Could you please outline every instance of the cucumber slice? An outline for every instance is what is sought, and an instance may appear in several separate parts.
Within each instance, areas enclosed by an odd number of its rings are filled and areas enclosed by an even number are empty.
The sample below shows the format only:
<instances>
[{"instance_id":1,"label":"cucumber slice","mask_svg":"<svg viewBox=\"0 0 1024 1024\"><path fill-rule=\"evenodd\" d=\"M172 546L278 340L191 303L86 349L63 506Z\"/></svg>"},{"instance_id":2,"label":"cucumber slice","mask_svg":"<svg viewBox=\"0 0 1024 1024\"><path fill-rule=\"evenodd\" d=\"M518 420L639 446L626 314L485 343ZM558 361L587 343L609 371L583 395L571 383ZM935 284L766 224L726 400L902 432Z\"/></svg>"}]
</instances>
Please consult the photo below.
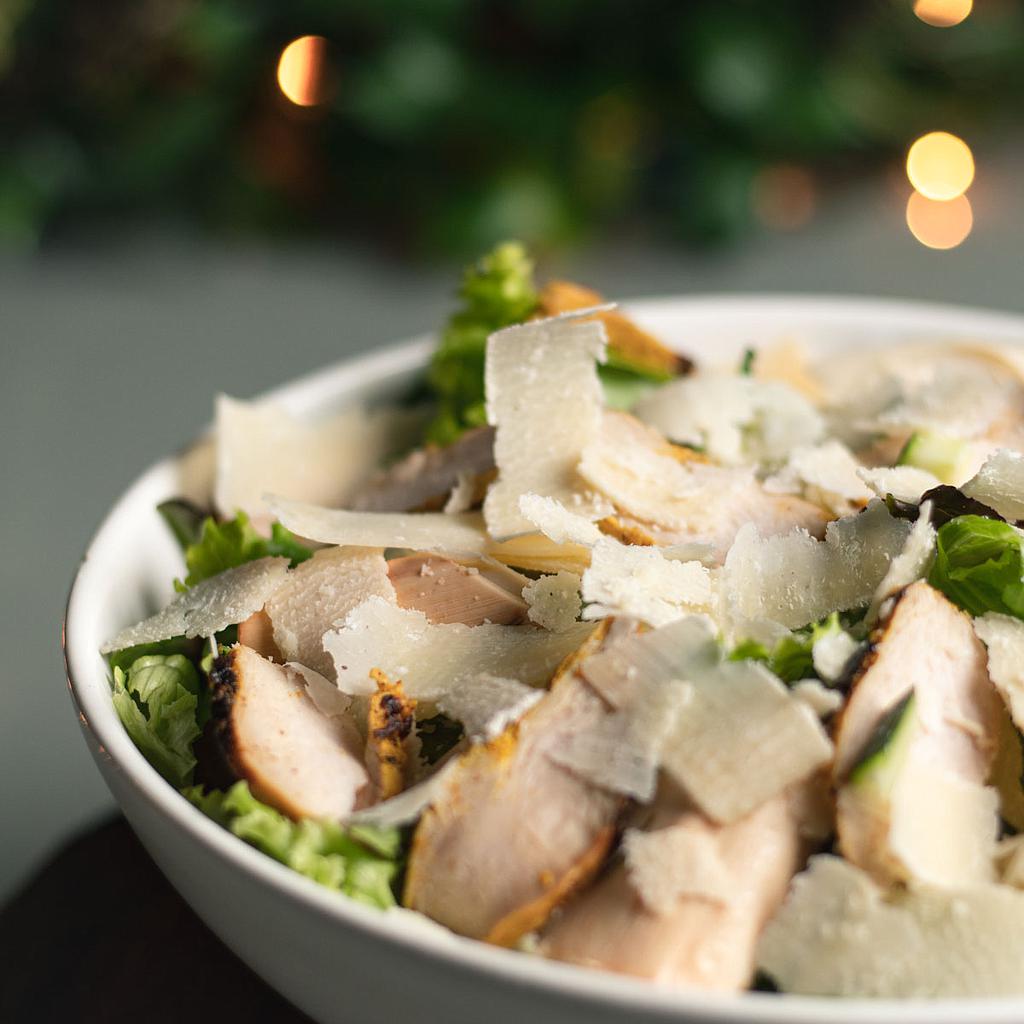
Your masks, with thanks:
<instances>
[{"instance_id":1,"label":"cucumber slice","mask_svg":"<svg viewBox=\"0 0 1024 1024\"><path fill-rule=\"evenodd\" d=\"M897 465L916 467L930 472L942 482L948 484L955 484L962 481L962 469L968 450L968 443L964 440L935 432L919 431L911 435L897 459Z\"/></svg>"}]
</instances>

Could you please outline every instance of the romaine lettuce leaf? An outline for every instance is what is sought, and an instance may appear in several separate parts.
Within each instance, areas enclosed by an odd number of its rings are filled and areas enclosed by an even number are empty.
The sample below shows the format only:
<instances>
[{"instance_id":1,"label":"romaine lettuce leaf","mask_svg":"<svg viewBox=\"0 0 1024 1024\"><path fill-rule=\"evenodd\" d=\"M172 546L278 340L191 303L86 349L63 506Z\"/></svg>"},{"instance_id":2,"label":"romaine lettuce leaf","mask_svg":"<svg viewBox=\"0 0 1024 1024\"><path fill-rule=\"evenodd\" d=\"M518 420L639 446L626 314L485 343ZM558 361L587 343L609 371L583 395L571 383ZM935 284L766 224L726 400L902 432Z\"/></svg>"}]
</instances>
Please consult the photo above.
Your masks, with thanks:
<instances>
[{"instance_id":1,"label":"romaine lettuce leaf","mask_svg":"<svg viewBox=\"0 0 1024 1024\"><path fill-rule=\"evenodd\" d=\"M428 429L428 441L444 445L456 440L466 429L486 424L484 398L484 363L488 336L496 330L526 320L537 308L538 296L533 279L533 263L521 242L508 241L498 246L465 271L459 294L463 304L448 321L431 362L428 379L439 400L439 411Z\"/></svg>"},{"instance_id":2,"label":"romaine lettuce leaf","mask_svg":"<svg viewBox=\"0 0 1024 1024\"><path fill-rule=\"evenodd\" d=\"M154 768L173 785L181 786L190 782L196 762L191 747L200 734L197 718L199 679L193 664L182 654L147 654L135 659L127 670L118 665L113 666L113 702L118 715L134 743Z\"/></svg>"},{"instance_id":3,"label":"romaine lettuce leaf","mask_svg":"<svg viewBox=\"0 0 1024 1024\"><path fill-rule=\"evenodd\" d=\"M183 584L176 584L177 589L182 590L231 568L268 556L283 556L289 558L293 566L312 556L312 551L297 541L292 533L276 521L272 526L270 539L263 537L253 528L246 513L239 511L234 519L221 523L210 517L203 519L197 540L185 546L184 553L188 573Z\"/></svg>"},{"instance_id":4,"label":"romaine lettuce leaf","mask_svg":"<svg viewBox=\"0 0 1024 1024\"><path fill-rule=\"evenodd\" d=\"M942 592L954 603L974 616L992 611L1024 619L1024 536L1009 523L977 515L963 515L946 523L937 530L936 556L928 578L929 584Z\"/></svg>"},{"instance_id":5,"label":"romaine lettuce leaf","mask_svg":"<svg viewBox=\"0 0 1024 1024\"><path fill-rule=\"evenodd\" d=\"M400 871L401 836L398 830L359 826L346 828L334 822L305 819L295 822L255 798L244 780L224 792L214 791L205 794L199 786L183 789L183 795L210 817L252 846L324 886L342 892L356 900L383 909L396 905L392 884Z\"/></svg>"},{"instance_id":6,"label":"romaine lettuce leaf","mask_svg":"<svg viewBox=\"0 0 1024 1024\"><path fill-rule=\"evenodd\" d=\"M790 683L819 677L813 662L813 647L818 640L832 633L842 631L843 627L838 613L833 613L827 618L795 631L777 641L771 650L757 641L743 641L730 652L728 660L755 660L764 662L769 669L784 682Z\"/></svg>"}]
</instances>

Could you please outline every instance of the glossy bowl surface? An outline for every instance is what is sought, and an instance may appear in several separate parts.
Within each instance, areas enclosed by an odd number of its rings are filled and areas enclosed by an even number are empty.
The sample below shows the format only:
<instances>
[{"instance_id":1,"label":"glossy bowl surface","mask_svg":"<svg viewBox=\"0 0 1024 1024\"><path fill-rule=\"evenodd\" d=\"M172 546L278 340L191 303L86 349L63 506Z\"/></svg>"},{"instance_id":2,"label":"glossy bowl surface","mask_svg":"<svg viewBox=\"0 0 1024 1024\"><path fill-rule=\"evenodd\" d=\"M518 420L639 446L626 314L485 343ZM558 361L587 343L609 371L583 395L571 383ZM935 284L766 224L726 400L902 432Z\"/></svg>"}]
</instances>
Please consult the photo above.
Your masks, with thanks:
<instances>
[{"instance_id":1,"label":"glossy bowl surface","mask_svg":"<svg viewBox=\"0 0 1024 1024\"><path fill-rule=\"evenodd\" d=\"M210 487L211 461L201 448L186 457L169 457L151 467L118 499L93 537L74 580L65 623L65 658L70 691L87 743L111 791L156 862L187 901L228 946L290 1000L322 1024L388 1024L408 1018L424 1024L520 1024L524 1021L588 1024L678 1022L760 1022L764 1024L1018 1024L1024 1020L1024 999L926 1002L844 1001L756 994L724 997L666 989L627 978L555 963L457 938L404 912L381 914L322 888L269 859L214 824L167 785L136 750L115 716L100 643L122 626L142 617L171 596L171 580L181 570L180 553L154 510L160 500ZM853 345L868 348L905 340L989 340L1024 345L1024 318L961 308L864 299L787 296L712 296L626 303L635 317L675 347L708 362L738 358L743 349L793 335L824 351ZM431 340L422 338L326 369L278 389L272 394L294 412L312 416L356 401L385 399L400 392L427 360Z\"/></svg>"}]
</instances>

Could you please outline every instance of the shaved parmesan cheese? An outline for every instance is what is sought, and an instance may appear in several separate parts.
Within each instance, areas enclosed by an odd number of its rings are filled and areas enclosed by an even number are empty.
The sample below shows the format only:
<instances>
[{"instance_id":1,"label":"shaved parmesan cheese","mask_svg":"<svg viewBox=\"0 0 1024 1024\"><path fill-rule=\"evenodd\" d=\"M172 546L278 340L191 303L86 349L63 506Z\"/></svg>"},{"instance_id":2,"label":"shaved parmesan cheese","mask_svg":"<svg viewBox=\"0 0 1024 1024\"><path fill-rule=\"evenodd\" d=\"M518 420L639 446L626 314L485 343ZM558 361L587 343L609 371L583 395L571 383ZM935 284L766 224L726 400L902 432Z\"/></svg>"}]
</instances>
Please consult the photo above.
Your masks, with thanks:
<instances>
[{"instance_id":1,"label":"shaved parmesan cheese","mask_svg":"<svg viewBox=\"0 0 1024 1024\"><path fill-rule=\"evenodd\" d=\"M830 440L818 446L800 446L792 452L786 465L779 473L765 481L765 489L770 492L803 494L809 498L822 504L838 515L846 514L855 506L865 504L873 495L858 474L860 465L849 450L840 441Z\"/></svg>"},{"instance_id":2,"label":"shaved parmesan cheese","mask_svg":"<svg viewBox=\"0 0 1024 1024\"><path fill-rule=\"evenodd\" d=\"M1000 449L988 458L974 477L962 486L963 493L989 506L1009 521L1024 520L1024 454L1008 449Z\"/></svg>"},{"instance_id":3,"label":"shaved parmesan cheese","mask_svg":"<svg viewBox=\"0 0 1024 1024\"><path fill-rule=\"evenodd\" d=\"M712 624L705 617L689 616L662 627L622 637L586 659L580 670L590 684L612 708L623 709L643 699L647 690L690 679L695 673L702 673L717 666L721 653Z\"/></svg>"},{"instance_id":4,"label":"shaved parmesan cheese","mask_svg":"<svg viewBox=\"0 0 1024 1024\"><path fill-rule=\"evenodd\" d=\"M753 523L741 528L726 559L723 579L724 611L735 624L748 620L770 620L793 630L838 610L846 610L867 605L911 530L910 523L890 517L883 503L874 500L864 512L828 523L824 542L818 542L801 529L786 535L762 538Z\"/></svg>"},{"instance_id":5,"label":"shaved parmesan cheese","mask_svg":"<svg viewBox=\"0 0 1024 1024\"><path fill-rule=\"evenodd\" d=\"M199 583L180 594L161 612L119 633L100 648L103 654L146 643L150 643L178 636L193 637L208 637L228 627L242 622L261 609L285 579L288 571L288 559L275 557L256 560L228 570Z\"/></svg>"},{"instance_id":6,"label":"shaved parmesan cheese","mask_svg":"<svg viewBox=\"0 0 1024 1024\"><path fill-rule=\"evenodd\" d=\"M819 718L824 720L834 714L843 706L844 700L842 693L837 690L830 689L817 680L813 679L802 680L791 686L791 692L795 698L807 705ZM847 634L835 634L838 636Z\"/></svg>"},{"instance_id":7,"label":"shaved parmesan cheese","mask_svg":"<svg viewBox=\"0 0 1024 1024\"><path fill-rule=\"evenodd\" d=\"M820 415L802 395L781 383L739 375L697 374L675 380L663 386L641 400L634 410L640 419L653 426L673 441L700 447L719 462L734 465L757 461L780 462L794 447L816 441L823 434L824 424Z\"/></svg>"},{"instance_id":8,"label":"shaved parmesan cheese","mask_svg":"<svg viewBox=\"0 0 1024 1024\"><path fill-rule=\"evenodd\" d=\"M719 658L720 653L710 622L698 617L690 617L659 629L621 635L584 660L579 670L593 688L615 711L601 719L595 728L568 735L550 755L553 760L597 785L645 802L653 798L657 782L657 772L666 738L672 734L678 715L684 712L690 689L681 682Z\"/></svg>"},{"instance_id":9,"label":"shaved parmesan cheese","mask_svg":"<svg viewBox=\"0 0 1024 1024\"><path fill-rule=\"evenodd\" d=\"M812 649L812 658L814 669L820 678L828 682L834 682L840 679L850 661L862 647L850 634L842 630L825 633L814 642Z\"/></svg>"},{"instance_id":10,"label":"shaved parmesan cheese","mask_svg":"<svg viewBox=\"0 0 1024 1024\"><path fill-rule=\"evenodd\" d=\"M931 502L925 502L899 554L894 558L874 594L865 620L869 626L875 622L883 603L916 581L927 576L934 556L936 545L936 533L930 522L931 514Z\"/></svg>"},{"instance_id":11,"label":"shaved parmesan cheese","mask_svg":"<svg viewBox=\"0 0 1024 1024\"><path fill-rule=\"evenodd\" d=\"M408 442L422 419L419 414L393 408L370 411L355 406L320 422L308 423L295 419L281 407L269 402L250 403L220 395L216 404L217 476L214 502L226 517L241 509L259 520L270 515L263 496L269 491L291 499L331 506L341 505L350 498L355 488L370 476L381 462Z\"/></svg>"},{"instance_id":12,"label":"shaved parmesan cheese","mask_svg":"<svg viewBox=\"0 0 1024 1024\"><path fill-rule=\"evenodd\" d=\"M988 671L991 679L1007 706L1018 729L1024 729L1024 621L1008 616L990 612L974 620L974 630L987 649Z\"/></svg>"},{"instance_id":13,"label":"shaved parmesan cheese","mask_svg":"<svg viewBox=\"0 0 1024 1024\"><path fill-rule=\"evenodd\" d=\"M298 662L331 679L335 676L333 662L324 650L322 640L324 634L342 620L349 611L373 595L394 603L395 592L388 576L388 566L381 549L367 548L335 547L318 551L295 569L278 589L267 604L266 611L272 623L274 641L284 660Z\"/></svg>"},{"instance_id":14,"label":"shaved parmesan cheese","mask_svg":"<svg viewBox=\"0 0 1024 1024\"><path fill-rule=\"evenodd\" d=\"M657 548L624 545L610 537L601 537L593 547L590 565L582 576L583 600L589 603L584 612L584 618L593 619L614 615L628 615L655 626L663 625L696 610L706 609L712 602L711 578L708 569L698 561L682 562L666 559Z\"/></svg>"},{"instance_id":15,"label":"shaved parmesan cheese","mask_svg":"<svg viewBox=\"0 0 1024 1024\"><path fill-rule=\"evenodd\" d=\"M925 492L940 485L941 481L927 470L908 465L904 466L871 468L859 466L857 473L871 491L880 498L885 498L889 493L898 500L916 504Z\"/></svg>"},{"instance_id":16,"label":"shaved parmesan cheese","mask_svg":"<svg viewBox=\"0 0 1024 1024\"><path fill-rule=\"evenodd\" d=\"M561 572L556 574L543 576L525 586L521 593L529 606L528 615L530 620L547 629L558 632L571 628L579 618L582 607L580 592L581 581L579 576L573 573Z\"/></svg>"},{"instance_id":17,"label":"shaved parmesan cheese","mask_svg":"<svg viewBox=\"0 0 1024 1024\"><path fill-rule=\"evenodd\" d=\"M459 554L480 554L486 550L488 542L481 518L478 514L362 512L325 508L272 496L268 499L271 510L286 527L300 536L320 543L375 548L407 548Z\"/></svg>"},{"instance_id":18,"label":"shaved parmesan cheese","mask_svg":"<svg viewBox=\"0 0 1024 1024\"><path fill-rule=\"evenodd\" d=\"M347 713L352 704L352 697L342 693L329 679L305 665L295 662L287 662L285 667L300 676L311 700L321 714L330 717L336 717Z\"/></svg>"},{"instance_id":19,"label":"shaved parmesan cheese","mask_svg":"<svg viewBox=\"0 0 1024 1024\"><path fill-rule=\"evenodd\" d=\"M476 498L478 483L476 476L465 472L459 472L455 483L442 510L446 514L453 515L467 512L472 508Z\"/></svg>"},{"instance_id":20,"label":"shaved parmesan cheese","mask_svg":"<svg viewBox=\"0 0 1024 1024\"><path fill-rule=\"evenodd\" d=\"M568 509L559 501L550 497L529 493L521 496L519 500L519 508L523 517L546 536L557 544L594 545L602 536L600 529L588 518Z\"/></svg>"},{"instance_id":21,"label":"shaved parmesan cheese","mask_svg":"<svg viewBox=\"0 0 1024 1024\"><path fill-rule=\"evenodd\" d=\"M483 507L489 533L498 539L529 531L530 525L519 509L520 496L531 493L554 497L569 503L585 489L575 470L585 446L598 432L604 402L595 364L604 361L606 344L605 329L598 321L556 317L507 328L488 338L485 372L488 422L496 427L494 451L499 477L489 488Z\"/></svg>"},{"instance_id":22,"label":"shaved parmesan cheese","mask_svg":"<svg viewBox=\"0 0 1024 1024\"><path fill-rule=\"evenodd\" d=\"M422 612L399 608L376 596L364 602L347 615L342 626L324 636L324 647L334 660L339 688L352 695L370 695L377 689L369 676L371 669L379 668L394 680L402 679L406 696L422 700L435 700L483 673L510 677L533 687L547 683L558 664L581 645L594 627L582 623L560 634L528 626L431 624Z\"/></svg>"},{"instance_id":23,"label":"shaved parmesan cheese","mask_svg":"<svg viewBox=\"0 0 1024 1024\"><path fill-rule=\"evenodd\" d=\"M679 783L707 816L722 824L734 821L831 760L832 746L816 718L802 702L792 697L780 681L759 663L748 661L727 661L708 671L694 674L687 684L693 693L683 713L679 715L662 755L662 767Z\"/></svg>"},{"instance_id":24,"label":"shaved parmesan cheese","mask_svg":"<svg viewBox=\"0 0 1024 1024\"><path fill-rule=\"evenodd\" d=\"M758 964L785 992L809 995L894 998L989 997L1024 993L1024 975L1019 968L1024 959L1024 894L1007 886L983 884L944 889L920 885L905 892L883 893L865 873L835 856L812 857L809 869L795 878L787 901L762 934L758 951Z\"/></svg>"},{"instance_id":25,"label":"shaved parmesan cheese","mask_svg":"<svg viewBox=\"0 0 1024 1024\"><path fill-rule=\"evenodd\" d=\"M904 867L909 877L917 881L946 886L995 880L994 861L999 824L999 796L995 789L977 784L934 764L925 758L911 756L901 772L893 793L891 819L887 840L891 852Z\"/></svg>"},{"instance_id":26,"label":"shaved parmesan cheese","mask_svg":"<svg viewBox=\"0 0 1024 1024\"><path fill-rule=\"evenodd\" d=\"M627 877L633 889L651 912L661 915L671 913L682 897L687 896L723 905L729 902L735 891L735 882L722 858L710 825L695 815L682 824L649 832L632 829L626 830L622 842Z\"/></svg>"},{"instance_id":27,"label":"shaved parmesan cheese","mask_svg":"<svg viewBox=\"0 0 1024 1024\"><path fill-rule=\"evenodd\" d=\"M689 698L689 691L685 685L673 682L666 685L637 686L638 698L630 702L628 708L604 716L589 729L567 734L558 746L547 752L551 760L599 787L646 803L653 799L656 789L659 763L665 741L675 720Z\"/></svg>"},{"instance_id":28,"label":"shaved parmesan cheese","mask_svg":"<svg viewBox=\"0 0 1024 1024\"><path fill-rule=\"evenodd\" d=\"M444 693L437 702L440 711L451 718L461 722L467 735L473 738L492 739L501 733L506 727L520 718L542 697L544 692L516 680L484 673L464 680L460 685Z\"/></svg>"}]
</instances>

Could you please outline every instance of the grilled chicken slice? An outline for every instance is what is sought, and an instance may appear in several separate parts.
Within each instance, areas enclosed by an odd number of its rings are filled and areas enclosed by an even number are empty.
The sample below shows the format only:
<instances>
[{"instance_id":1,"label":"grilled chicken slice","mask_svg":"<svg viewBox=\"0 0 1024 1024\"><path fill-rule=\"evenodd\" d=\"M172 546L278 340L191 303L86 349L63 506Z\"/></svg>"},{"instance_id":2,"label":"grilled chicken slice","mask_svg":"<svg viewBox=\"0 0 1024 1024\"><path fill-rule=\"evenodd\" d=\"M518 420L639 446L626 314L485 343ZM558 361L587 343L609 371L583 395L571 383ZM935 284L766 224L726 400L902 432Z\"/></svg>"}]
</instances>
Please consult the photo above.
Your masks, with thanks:
<instances>
[{"instance_id":1,"label":"grilled chicken slice","mask_svg":"<svg viewBox=\"0 0 1024 1024\"><path fill-rule=\"evenodd\" d=\"M625 836L626 857L554 918L541 939L540 952L552 958L692 988L721 991L740 991L752 980L756 943L762 929L784 898L790 880L810 852L801 827L799 804L790 793L779 794L740 820L724 826L711 823L698 812L682 792L663 780L643 831Z\"/></svg>"},{"instance_id":2,"label":"grilled chicken slice","mask_svg":"<svg viewBox=\"0 0 1024 1024\"><path fill-rule=\"evenodd\" d=\"M598 788L556 765L547 755L570 735L591 728L610 711L576 670L584 659L604 646L610 624L603 624L559 671L549 693L525 716L489 743L472 746L449 771L440 794L421 819L413 839L404 894L404 905L423 913L459 933L501 945L510 945L545 922L552 909L594 876L611 846L623 798Z\"/></svg>"},{"instance_id":3,"label":"grilled chicken slice","mask_svg":"<svg viewBox=\"0 0 1024 1024\"><path fill-rule=\"evenodd\" d=\"M370 697L367 726L366 763L376 794L376 803L398 795L405 787L409 766L411 762L409 744L413 731L416 700L406 697L400 680L393 683L383 671L376 669L371 674L378 686L377 692Z\"/></svg>"},{"instance_id":4,"label":"grilled chicken slice","mask_svg":"<svg viewBox=\"0 0 1024 1024\"><path fill-rule=\"evenodd\" d=\"M912 872L905 853L897 857L893 830L907 825L897 817L901 805L917 815L937 801L946 801L937 827L948 831L945 839L931 837L931 852L976 838L980 848L987 841L982 833L991 828L994 836L995 794L984 790L1003 732L1005 710L988 676L986 651L975 635L970 618L922 580L905 589L887 619L872 633L871 646L854 679L852 692L836 724L834 780L839 787L838 828L841 853L883 884L904 879ZM901 780L930 779L929 790L900 805ZM898 841L903 846L932 824L914 819L909 840ZM961 870L947 858L946 864L928 869L943 872ZM953 809L952 800L963 801L963 813ZM968 827L978 830L977 838L963 834Z\"/></svg>"},{"instance_id":5,"label":"grilled chicken slice","mask_svg":"<svg viewBox=\"0 0 1024 1024\"><path fill-rule=\"evenodd\" d=\"M597 314L606 329L611 357L619 362L646 372L667 377L687 374L694 366L689 359L674 352L618 310ZM546 283L539 296L539 315L548 317L604 304L607 300L599 292L571 282L555 280Z\"/></svg>"},{"instance_id":6,"label":"grilled chicken slice","mask_svg":"<svg viewBox=\"0 0 1024 1024\"><path fill-rule=\"evenodd\" d=\"M472 481L477 491L475 498L479 502L495 469L493 450L494 431L493 427L481 427L466 432L452 444L442 447L431 446L414 451L369 481L355 498L352 507L363 511L417 511L441 509L454 488L464 479Z\"/></svg>"},{"instance_id":7,"label":"grilled chicken slice","mask_svg":"<svg viewBox=\"0 0 1024 1024\"><path fill-rule=\"evenodd\" d=\"M715 466L698 454L670 443L659 433L627 413L605 412L599 438L586 448L579 470L582 477L616 507L615 532L650 537L655 544L700 543L710 545L717 559L723 560L741 526L752 521L763 536L785 533L799 526L820 539L830 516L822 508L799 497L767 492L749 469Z\"/></svg>"},{"instance_id":8,"label":"grilled chicken slice","mask_svg":"<svg viewBox=\"0 0 1024 1024\"><path fill-rule=\"evenodd\" d=\"M215 737L226 761L236 777L247 780L255 796L293 818L312 817L338 819L370 801L370 779L363 761L362 740L352 720L341 716L328 717L316 709L297 673L267 660L245 646L237 645L216 660L210 675L212 686L212 719Z\"/></svg>"},{"instance_id":9,"label":"grilled chicken slice","mask_svg":"<svg viewBox=\"0 0 1024 1024\"><path fill-rule=\"evenodd\" d=\"M387 572L401 607L422 611L431 623L460 623L473 627L487 622L505 625L528 623L528 606L522 596L522 589L529 582L528 578L502 565L492 562L459 562L443 556L426 553L418 553L390 560Z\"/></svg>"},{"instance_id":10,"label":"grilled chicken slice","mask_svg":"<svg viewBox=\"0 0 1024 1024\"><path fill-rule=\"evenodd\" d=\"M264 658L274 661L280 662L284 660L280 651L274 640L273 624L265 609L261 609L253 614L238 626L238 643L254 651Z\"/></svg>"}]
</instances>

